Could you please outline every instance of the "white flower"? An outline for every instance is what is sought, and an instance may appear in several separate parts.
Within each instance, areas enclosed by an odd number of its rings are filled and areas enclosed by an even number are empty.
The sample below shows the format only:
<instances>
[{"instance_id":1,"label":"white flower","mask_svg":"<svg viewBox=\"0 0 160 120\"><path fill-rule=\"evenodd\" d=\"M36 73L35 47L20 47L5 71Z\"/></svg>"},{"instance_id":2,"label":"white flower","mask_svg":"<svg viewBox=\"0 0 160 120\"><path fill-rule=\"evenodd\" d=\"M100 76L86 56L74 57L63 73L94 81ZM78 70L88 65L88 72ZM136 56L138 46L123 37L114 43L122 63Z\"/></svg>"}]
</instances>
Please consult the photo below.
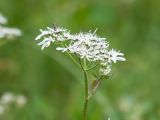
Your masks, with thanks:
<instances>
[{"instance_id":1,"label":"white flower","mask_svg":"<svg viewBox=\"0 0 160 120\"><path fill-rule=\"evenodd\" d=\"M2 26L2 25L7 23L7 19L3 16L0 14L0 38L9 38L9 39L14 37L19 36L22 34L20 30L16 28L11 28Z\"/></svg>"},{"instance_id":2,"label":"white flower","mask_svg":"<svg viewBox=\"0 0 160 120\"><path fill-rule=\"evenodd\" d=\"M52 42L56 41L51 37L47 37L49 38L44 38L44 40L37 44L40 46L42 45L41 49L43 50L44 48L49 46L51 43Z\"/></svg>"},{"instance_id":3,"label":"white flower","mask_svg":"<svg viewBox=\"0 0 160 120\"><path fill-rule=\"evenodd\" d=\"M22 95L19 95L17 96L15 101L18 107L23 107L27 102L27 101L26 97Z\"/></svg>"},{"instance_id":4,"label":"white flower","mask_svg":"<svg viewBox=\"0 0 160 120\"><path fill-rule=\"evenodd\" d=\"M53 32L46 30L42 30L40 29L41 34L36 37L35 40L38 40L42 38L43 36L51 34Z\"/></svg>"},{"instance_id":5,"label":"white flower","mask_svg":"<svg viewBox=\"0 0 160 120\"><path fill-rule=\"evenodd\" d=\"M56 50L60 51L65 52L69 49L61 47L60 47L57 47Z\"/></svg>"},{"instance_id":6,"label":"white flower","mask_svg":"<svg viewBox=\"0 0 160 120\"><path fill-rule=\"evenodd\" d=\"M19 29L15 28L1 27L0 25L0 38L4 38L4 37L8 38L12 38L16 36L20 36L21 35L21 31Z\"/></svg>"},{"instance_id":7,"label":"white flower","mask_svg":"<svg viewBox=\"0 0 160 120\"><path fill-rule=\"evenodd\" d=\"M65 29L60 27L53 26L53 28L47 27L48 30L52 31L52 32L57 34L58 33L64 32L68 30Z\"/></svg>"},{"instance_id":8,"label":"white flower","mask_svg":"<svg viewBox=\"0 0 160 120\"><path fill-rule=\"evenodd\" d=\"M123 57L124 55L124 54L119 52L118 50L118 52L115 50L111 49L108 53L109 56L108 61L110 64L112 60L115 64L116 62L117 61L125 61L127 60Z\"/></svg>"},{"instance_id":9,"label":"white flower","mask_svg":"<svg viewBox=\"0 0 160 120\"><path fill-rule=\"evenodd\" d=\"M10 92L7 92L3 94L0 98L0 115L3 115L6 111L7 113L8 109L11 109L11 105L15 105L20 108L25 106L27 102L27 98L25 96L21 95L16 95Z\"/></svg>"},{"instance_id":10,"label":"white flower","mask_svg":"<svg viewBox=\"0 0 160 120\"><path fill-rule=\"evenodd\" d=\"M0 24L6 24L7 23L7 19L1 14L0 15Z\"/></svg>"},{"instance_id":11,"label":"white flower","mask_svg":"<svg viewBox=\"0 0 160 120\"><path fill-rule=\"evenodd\" d=\"M111 71L111 69L109 65L108 66L100 68L99 72L100 72L101 75L105 75L105 76L109 74Z\"/></svg>"},{"instance_id":12,"label":"white flower","mask_svg":"<svg viewBox=\"0 0 160 120\"><path fill-rule=\"evenodd\" d=\"M1 98L1 99L0 103L5 105L10 103L14 101L15 100L15 96L11 93L9 92L7 92L4 94L3 95Z\"/></svg>"},{"instance_id":13,"label":"white flower","mask_svg":"<svg viewBox=\"0 0 160 120\"><path fill-rule=\"evenodd\" d=\"M42 45L41 49L43 50L44 48L49 46L51 43L52 42L61 42L71 38L70 34L66 29L58 27L52 27L54 28L47 27L47 28L46 30L42 30L40 29L41 34L36 37L35 40L38 40L42 38L43 40L42 42L38 43L38 45Z\"/></svg>"},{"instance_id":14,"label":"white flower","mask_svg":"<svg viewBox=\"0 0 160 120\"><path fill-rule=\"evenodd\" d=\"M101 60L103 59L101 53L106 52L107 49L109 45L106 41L105 43L105 38L100 38L94 34L90 33L78 33L80 34L73 35L73 39L74 38L69 45L68 50L69 48L69 52L78 54L82 58L86 58L90 61L94 61Z\"/></svg>"},{"instance_id":15,"label":"white flower","mask_svg":"<svg viewBox=\"0 0 160 120\"><path fill-rule=\"evenodd\" d=\"M104 61L99 64L104 67L108 65L106 61L105 63Z\"/></svg>"},{"instance_id":16,"label":"white flower","mask_svg":"<svg viewBox=\"0 0 160 120\"><path fill-rule=\"evenodd\" d=\"M77 34L72 34L67 30L63 28L53 26L55 27L51 28L47 27L47 29L45 30L40 30L41 32L41 34L36 37L36 40L43 39L38 45L42 45L41 49L43 50L46 46L47 47L52 43L56 42L57 44L56 50L63 52L66 52L78 55L78 57L82 59L86 59L91 62L100 62L100 69L99 71L101 75L107 75L109 74L111 70L111 68L112 60L115 64L117 60L118 61L125 61L124 54L112 49L110 51L109 47L109 43L106 40L106 38L97 37L96 32L95 30L94 33L89 32L83 33L85 32L81 32Z\"/></svg>"}]
</instances>

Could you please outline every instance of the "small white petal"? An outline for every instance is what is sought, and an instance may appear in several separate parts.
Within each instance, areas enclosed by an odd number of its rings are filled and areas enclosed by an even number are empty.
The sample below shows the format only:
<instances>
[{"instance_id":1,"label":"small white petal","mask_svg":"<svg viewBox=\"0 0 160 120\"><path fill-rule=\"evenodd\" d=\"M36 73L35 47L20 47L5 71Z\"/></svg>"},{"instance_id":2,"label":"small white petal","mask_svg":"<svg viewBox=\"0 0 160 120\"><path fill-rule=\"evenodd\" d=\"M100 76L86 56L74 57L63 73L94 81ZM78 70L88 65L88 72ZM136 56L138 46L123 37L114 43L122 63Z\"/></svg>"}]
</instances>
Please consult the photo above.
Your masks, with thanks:
<instances>
[{"instance_id":1,"label":"small white petal","mask_svg":"<svg viewBox=\"0 0 160 120\"><path fill-rule=\"evenodd\" d=\"M108 75L111 71L111 70L110 66L105 67L101 68L100 69L100 74L103 75Z\"/></svg>"},{"instance_id":2,"label":"small white petal","mask_svg":"<svg viewBox=\"0 0 160 120\"><path fill-rule=\"evenodd\" d=\"M118 52L112 49L112 51L111 49L108 53L109 57L108 56L108 61L111 63L112 60L115 64L116 62L117 61L125 61L126 60L123 56L124 54L119 52L118 50Z\"/></svg>"},{"instance_id":3,"label":"small white petal","mask_svg":"<svg viewBox=\"0 0 160 120\"><path fill-rule=\"evenodd\" d=\"M67 50L67 48L57 47L56 50L64 52L68 51Z\"/></svg>"}]
</instances>

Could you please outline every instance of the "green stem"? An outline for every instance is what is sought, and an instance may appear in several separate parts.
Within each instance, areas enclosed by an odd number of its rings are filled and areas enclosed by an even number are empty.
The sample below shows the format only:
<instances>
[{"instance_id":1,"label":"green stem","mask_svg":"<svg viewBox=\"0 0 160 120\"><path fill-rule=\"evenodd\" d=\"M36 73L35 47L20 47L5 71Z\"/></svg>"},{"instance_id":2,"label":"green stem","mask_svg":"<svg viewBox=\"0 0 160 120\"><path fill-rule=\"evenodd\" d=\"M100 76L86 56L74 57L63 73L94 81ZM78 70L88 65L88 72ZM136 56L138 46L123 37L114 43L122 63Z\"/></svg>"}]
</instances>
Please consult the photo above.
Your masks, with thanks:
<instances>
[{"instance_id":1,"label":"green stem","mask_svg":"<svg viewBox=\"0 0 160 120\"><path fill-rule=\"evenodd\" d=\"M75 58L73 58L71 54L67 52L66 51L67 54L75 64L79 67L81 67L77 61L76 62Z\"/></svg>"},{"instance_id":2,"label":"green stem","mask_svg":"<svg viewBox=\"0 0 160 120\"><path fill-rule=\"evenodd\" d=\"M89 98L88 100L88 92L89 94L88 87L88 78L86 68L86 60L83 61L84 65L82 63L80 58L79 57L79 61L83 71L84 75L84 87L85 93L84 102L83 115L83 120L87 120L87 114L88 102Z\"/></svg>"},{"instance_id":3,"label":"green stem","mask_svg":"<svg viewBox=\"0 0 160 120\"><path fill-rule=\"evenodd\" d=\"M75 58L68 52L66 52L67 54L75 64L79 67L81 67ZM60 44L64 47L67 47L67 45L62 43Z\"/></svg>"},{"instance_id":4,"label":"green stem","mask_svg":"<svg viewBox=\"0 0 160 120\"><path fill-rule=\"evenodd\" d=\"M84 67L85 71L87 68L86 61L87 63L86 58L82 59L84 60Z\"/></svg>"},{"instance_id":5,"label":"green stem","mask_svg":"<svg viewBox=\"0 0 160 120\"><path fill-rule=\"evenodd\" d=\"M80 57L79 59L79 63L84 73L85 69L82 63Z\"/></svg>"},{"instance_id":6,"label":"green stem","mask_svg":"<svg viewBox=\"0 0 160 120\"><path fill-rule=\"evenodd\" d=\"M96 65L86 70L87 71L89 71L95 68L99 65L99 61Z\"/></svg>"},{"instance_id":7,"label":"green stem","mask_svg":"<svg viewBox=\"0 0 160 120\"><path fill-rule=\"evenodd\" d=\"M87 73L88 72L84 71L84 75L85 79L84 78L85 88L85 92L84 105L83 116L83 120L87 120L87 115L88 101L88 80Z\"/></svg>"}]
</instances>

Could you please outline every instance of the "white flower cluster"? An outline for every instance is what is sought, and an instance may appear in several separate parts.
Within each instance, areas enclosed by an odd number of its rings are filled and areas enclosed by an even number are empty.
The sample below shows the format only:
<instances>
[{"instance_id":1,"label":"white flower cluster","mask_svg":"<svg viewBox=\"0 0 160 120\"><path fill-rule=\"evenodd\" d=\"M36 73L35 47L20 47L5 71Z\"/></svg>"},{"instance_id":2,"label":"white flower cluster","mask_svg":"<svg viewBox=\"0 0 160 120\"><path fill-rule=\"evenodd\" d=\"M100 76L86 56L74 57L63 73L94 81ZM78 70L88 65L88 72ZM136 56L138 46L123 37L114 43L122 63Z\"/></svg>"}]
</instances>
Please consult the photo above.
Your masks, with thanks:
<instances>
[{"instance_id":1,"label":"white flower cluster","mask_svg":"<svg viewBox=\"0 0 160 120\"><path fill-rule=\"evenodd\" d=\"M1 14L0 15L0 24L6 24L7 23L7 19Z\"/></svg>"},{"instance_id":2,"label":"white flower cluster","mask_svg":"<svg viewBox=\"0 0 160 120\"><path fill-rule=\"evenodd\" d=\"M77 34L72 34L66 29L54 26L53 28L46 27L48 28L45 30L40 30L41 32L41 34L37 36L35 40L44 39L37 45L43 46L41 47L42 51L45 47L47 47L52 43L59 43L56 49L57 50L59 51L73 53L79 56L81 59L86 58L88 61L93 62L100 62L100 67L101 65L99 72L100 70L101 75L108 75L111 70L111 68L110 67L112 62L116 63L116 61L123 61L127 60L123 57L124 54L119 51L117 51L113 49L109 49L109 44L106 40L106 38L101 38L96 35L96 31L92 33L90 32L85 33L81 32Z\"/></svg>"},{"instance_id":3,"label":"white flower cluster","mask_svg":"<svg viewBox=\"0 0 160 120\"><path fill-rule=\"evenodd\" d=\"M27 102L27 100L25 96L21 95L14 95L13 93L7 92L3 94L0 98L0 115L4 114L7 109L9 108L10 104L15 104L16 106L22 108L20 107L24 107Z\"/></svg>"},{"instance_id":4,"label":"white flower cluster","mask_svg":"<svg viewBox=\"0 0 160 120\"><path fill-rule=\"evenodd\" d=\"M1 14L0 15L0 38L9 38L9 39L14 37L19 36L21 35L21 31L17 28L11 28L2 26L7 23L7 19Z\"/></svg>"}]
</instances>

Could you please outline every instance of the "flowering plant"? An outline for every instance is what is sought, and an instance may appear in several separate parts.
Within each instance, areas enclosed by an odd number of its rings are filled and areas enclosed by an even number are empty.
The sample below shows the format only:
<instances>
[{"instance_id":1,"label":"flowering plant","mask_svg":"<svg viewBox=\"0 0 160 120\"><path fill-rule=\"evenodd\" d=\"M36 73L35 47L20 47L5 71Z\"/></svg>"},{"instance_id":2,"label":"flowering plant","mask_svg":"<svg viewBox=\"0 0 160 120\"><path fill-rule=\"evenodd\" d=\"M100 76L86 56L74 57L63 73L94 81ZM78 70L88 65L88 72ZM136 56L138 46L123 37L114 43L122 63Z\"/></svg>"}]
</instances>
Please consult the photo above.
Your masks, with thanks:
<instances>
[{"instance_id":1,"label":"flowering plant","mask_svg":"<svg viewBox=\"0 0 160 120\"><path fill-rule=\"evenodd\" d=\"M97 36L96 33L96 29L92 34L91 30L90 32L81 32L76 34L72 34L66 29L59 27L53 26L52 28L48 27L44 30L40 30L41 33L34 40L38 40L42 39L42 41L38 43L42 50L47 47L49 47L52 42L56 45L57 45L56 50L67 53L72 60L81 68L84 74L84 86L85 92L84 105L83 116L83 120L87 120L87 108L89 99L95 94L96 90L100 83L102 79L108 78L111 71L111 69L112 63L116 63L118 61L125 61L124 54L119 51L114 50L109 48L109 44L106 40L106 38L102 38ZM99 72L94 73L92 72L92 74L97 78L91 84L90 86L88 83L89 79L88 78L88 73L92 71L97 70L97 68Z\"/></svg>"},{"instance_id":2,"label":"flowering plant","mask_svg":"<svg viewBox=\"0 0 160 120\"><path fill-rule=\"evenodd\" d=\"M27 102L27 100L26 96L22 95L21 94L17 95L11 92L7 92L3 93L3 94L0 98L0 116L2 116L6 113L11 109L11 105L14 104L12 105L16 105L16 107L20 108L25 106Z\"/></svg>"},{"instance_id":3,"label":"flowering plant","mask_svg":"<svg viewBox=\"0 0 160 120\"><path fill-rule=\"evenodd\" d=\"M0 38L12 38L18 36L22 35L21 34L21 31L17 28L11 28L2 26L5 25L7 23L7 19L1 14L0 15Z\"/></svg>"}]
</instances>

